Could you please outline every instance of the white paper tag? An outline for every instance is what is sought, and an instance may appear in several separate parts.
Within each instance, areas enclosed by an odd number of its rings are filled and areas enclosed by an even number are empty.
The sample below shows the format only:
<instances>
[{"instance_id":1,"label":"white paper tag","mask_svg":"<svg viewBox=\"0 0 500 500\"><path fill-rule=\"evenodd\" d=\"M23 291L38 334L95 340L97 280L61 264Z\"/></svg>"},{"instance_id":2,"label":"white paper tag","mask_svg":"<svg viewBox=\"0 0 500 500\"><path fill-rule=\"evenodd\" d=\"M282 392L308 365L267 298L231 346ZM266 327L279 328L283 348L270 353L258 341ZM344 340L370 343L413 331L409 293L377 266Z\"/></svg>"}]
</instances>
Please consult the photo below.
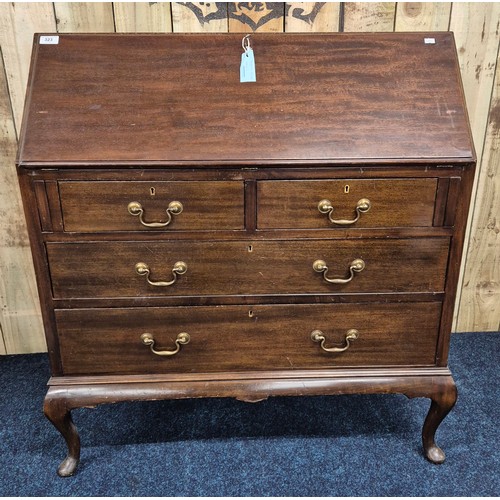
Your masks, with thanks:
<instances>
[{"instance_id":1,"label":"white paper tag","mask_svg":"<svg viewBox=\"0 0 500 500\"><path fill-rule=\"evenodd\" d=\"M39 44L58 44L59 42L59 36L55 36L53 35L49 36L43 35L45 36L40 36Z\"/></svg>"},{"instance_id":2,"label":"white paper tag","mask_svg":"<svg viewBox=\"0 0 500 500\"><path fill-rule=\"evenodd\" d=\"M256 82L256 76L254 54L252 48L247 48L241 57L240 76L240 82Z\"/></svg>"},{"instance_id":3,"label":"white paper tag","mask_svg":"<svg viewBox=\"0 0 500 500\"><path fill-rule=\"evenodd\" d=\"M242 47L244 51L241 57L240 72L240 82L256 82L256 75L254 53L251 47L250 43L250 39L251 35L249 33L243 37L242 42Z\"/></svg>"},{"instance_id":4,"label":"white paper tag","mask_svg":"<svg viewBox=\"0 0 500 500\"><path fill-rule=\"evenodd\" d=\"M424 43L427 44L435 44L436 42L435 43L435 38L424 38Z\"/></svg>"}]
</instances>

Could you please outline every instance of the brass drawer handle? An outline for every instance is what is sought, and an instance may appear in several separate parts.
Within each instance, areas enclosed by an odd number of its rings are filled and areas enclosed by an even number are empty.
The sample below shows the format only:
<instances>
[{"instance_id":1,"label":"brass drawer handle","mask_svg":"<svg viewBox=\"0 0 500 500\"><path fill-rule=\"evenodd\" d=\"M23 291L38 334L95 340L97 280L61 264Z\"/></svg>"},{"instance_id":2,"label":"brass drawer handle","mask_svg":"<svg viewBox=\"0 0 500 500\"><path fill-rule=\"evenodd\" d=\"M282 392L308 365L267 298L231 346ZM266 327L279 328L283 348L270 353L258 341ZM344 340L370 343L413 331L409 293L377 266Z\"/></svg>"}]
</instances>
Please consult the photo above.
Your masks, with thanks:
<instances>
[{"instance_id":1,"label":"brass drawer handle","mask_svg":"<svg viewBox=\"0 0 500 500\"><path fill-rule=\"evenodd\" d=\"M146 276L147 281L150 285L155 286L160 286L164 287L173 285L177 280L178 275L186 273L187 269L187 265L184 261L179 261L174 264L173 270L172 268L173 279L167 282L161 281L151 281L149 277L150 273L150 268L146 263L140 262L135 265L135 269L137 273L142 276Z\"/></svg>"},{"instance_id":2,"label":"brass drawer handle","mask_svg":"<svg viewBox=\"0 0 500 500\"><path fill-rule=\"evenodd\" d=\"M369 211L371 207L371 203L369 199L363 198L357 202L357 204L355 208L356 212L356 217L351 220L346 220L342 219L336 220L332 218L332 213L334 209L330 200L325 199L321 200L318 204L318 208L319 212L323 213L328 215L328 219L332 224L341 225L345 226L354 224L358 221L362 213L365 213Z\"/></svg>"},{"instance_id":3,"label":"brass drawer handle","mask_svg":"<svg viewBox=\"0 0 500 500\"><path fill-rule=\"evenodd\" d=\"M172 356L176 354L180 351L181 346L190 343L190 337L188 333L182 332L177 335L175 342L176 348L173 350L163 350L159 351L154 349L155 341L153 337L150 333L145 333L140 336L141 340L144 345L149 346L151 351L155 354L161 356Z\"/></svg>"},{"instance_id":4,"label":"brass drawer handle","mask_svg":"<svg viewBox=\"0 0 500 500\"><path fill-rule=\"evenodd\" d=\"M313 264L313 270L319 273L323 273L323 279L329 283L336 284L344 284L349 282L354 278L354 273L358 273L364 270L365 266L365 262L361 259L355 259L350 263L349 268L350 275L347 279L339 278L331 278L327 277L328 267L325 261L321 260L316 260Z\"/></svg>"},{"instance_id":5,"label":"brass drawer handle","mask_svg":"<svg viewBox=\"0 0 500 500\"><path fill-rule=\"evenodd\" d=\"M166 222L146 222L143 218L144 210L142 206L139 202L134 201L129 203L127 208L129 213L134 216L138 216L141 224L147 227L154 228L159 228L168 226L172 220L172 215L177 215L183 212L183 205L178 201L174 201L170 202L166 211L168 217Z\"/></svg>"},{"instance_id":6,"label":"brass drawer handle","mask_svg":"<svg viewBox=\"0 0 500 500\"><path fill-rule=\"evenodd\" d=\"M311 331L311 337L312 341L317 342L321 342L321 347L324 351L329 352L342 352L347 350L350 346L350 342L356 340L359 336L359 332L355 329L351 329L346 332L344 340L345 340L345 347L328 347L330 348L325 347L325 343L326 339L322 331L318 330Z\"/></svg>"}]
</instances>

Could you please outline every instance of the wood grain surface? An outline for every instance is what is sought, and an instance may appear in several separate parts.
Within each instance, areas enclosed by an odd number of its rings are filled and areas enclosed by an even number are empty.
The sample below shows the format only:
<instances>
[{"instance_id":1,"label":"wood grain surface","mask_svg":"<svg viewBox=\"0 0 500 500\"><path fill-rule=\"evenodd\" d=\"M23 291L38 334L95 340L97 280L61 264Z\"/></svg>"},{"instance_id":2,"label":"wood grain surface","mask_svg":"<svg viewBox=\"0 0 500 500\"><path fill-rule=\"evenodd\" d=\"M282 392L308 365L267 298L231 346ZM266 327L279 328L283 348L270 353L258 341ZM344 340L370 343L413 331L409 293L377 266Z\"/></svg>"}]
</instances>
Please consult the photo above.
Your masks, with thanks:
<instances>
[{"instance_id":1,"label":"wood grain surface","mask_svg":"<svg viewBox=\"0 0 500 500\"><path fill-rule=\"evenodd\" d=\"M285 18L285 32L335 32L339 30L340 14L340 3L336 2L327 3L307 2L287 2L287 14Z\"/></svg>"},{"instance_id":2,"label":"wood grain surface","mask_svg":"<svg viewBox=\"0 0 500 500\"><path fill-rule=\"evenodd\" d=\"M213 231L244 228L244 187L242 182L211 182L207 181L175 182L162 181L146 182L136 181L122 182L91 182L59 182L59 190L65 231L91 232L96 231L135 231L166 232L192 230ZM144 210L143 218L145 222L164 222L168 220L166 210L171 202L176 201L182 203L183 209L180 214L172 216L172 222L164 228L152 229L141 224L138 216L131 215L127 209L129 202L139 202ZM85 207L86 218L82 218L82 207Z\"/></svg>"},{"instance_id":3,"label":"wood grain surface","mask_svg":"<svg viewBox=\"0 0 500 500\"><path fill-rule=\"evenodd\" d=\"M171 7L169 2L113 2L113 9L116 32L171 32L172 28Z\"/></svg>"},{"instance_id":4,"label":"wood grain surface","mask_svg":"<svg viewBox=\"0 0 500 500\"><path fill-rule=\"evenodd\" d=\"M436 369L446 369L452 320L475 161L453 38L449 33L382 34L290 35L254 33L251 42L260 59L257 84L243 86L227 77L242 51L233 49L242 35L59 35L53 44L35 43L18 167L54 380L63 375L79 375L84 393L48 391L44 413L65 438L69 453L57 472L64 477L72 474L78 463L81 445L69 411L74 407L97 404L111 391L108 403L123 398L134 400L139 392L127 379L142 374L208 377L228 384L222 393L218 384L199 389L198 381L185 379L182 393L151 382L143 387L160 398L233 395L248 402L273 394L289 395L297 378L305 381L302 394L316 393L317 373L331 372L323 392L401 392L429 397L433 401L422 430L425 457L438 464L445 455L435 443L434 432L455 403L457 391L449 372L434 380ZM344 211L362 191L373 199L384 225L365 226L336 232L292 224L293 203L310 198L321 184L344 195L344 205L333 199L335 210ZM302 10L283 4L203 4L204 10L189 2L177 4L192 11L200 25L227 18L230 32L236 20L254 32L270 30L290 16L312 24L320 9ZM124 209L130 194L140 196L150 217L160 217L176 183L195 219L185 218L185 232L159 233L128 231L119 218L109 220L109 207ZM390 21L395 30L397 4L361 5L367 29L379 30ZM76 29L100 9L108 11L112 4L60 6ZM154 336L159 350L173 349L179 330L188 331L192 339L171 357L159 356L140 341L143 333ZM265 376L249 384L233 374L246 370L276 373L279 379L269 384ZM328 347L343 346L351 327L360 335L339 353L328 352ZM115 377L113 391L91 381L100 375ZM209 222L227 229L218 231L197 226L207 214ZM331 382L337 367L343 369L344 383ZM386 381L362 371L386 370ZM366 179L365 172L380 173L381 180ZM149 184L155 175L164 175L155 187ZM284 213L285 227L272 225ZM343 9L339 29L350 18ZM317 329L327 347L310 334ZM401 175L402 190L390 179ZM204 212L211 194L215 199Z\"/></svg>"},{"instance_id":5,"label":"wood grain surface","mask_svg":"<svg viewBox=\"0 0 500 500\"><path fill-rule=\"evenodd\" d=\"M474 212L471 214L472 224L471 234L476 235L470 242L465 268L465 273L461 298L461 312L457 327L457 331L472 331L480 324L485 331L500 331L500 166L500 66L497 65L492 101L492 106L486 136L483 160L483 167L478 177L476 198L482 200L482 204L476 204Z\"/></svg>"},{"instance_id":6,"label":"wood grain surface","mask_svg":"<svg viewBox=\"0 0 500 500\"><path fill-rule=\"evenodd\" d=\"M500 35L496 29L500 16L497 3L473 3L452 2L450 12L451 24L458 46L461 73L464 79L466 95L477 151L480 157L484 146L484 156L488 158L495 155L494 141L485 141L486 124L494 114L495 101L490 99ZM18 3L0 2L0 48L5 64L5 71L8 81L5 97L12 107L17 131L21 126L22 111L34 32L54 32L56 28L54 4L47 2ZM187 6L166 2L152 5L143 3L129 4L113 3L116 31L169 31L163 24L163 12L167 26L170 10L184 13L174 18L173 31L228 31L228 19L218 19L213 14L218 8L212 7L212 17L201 22ZM314 19L310 14L318 7L318 3L310 2L290 2L285 22L285 31L337 31L356 24L361 29L372 29L381 16L388 27L391 19L386 5L374 7L370 16L365 9L342 10L339 3L328 3L320 7ZM449 3L432 2L397 3L394 22L396 30L445 30L449 28L445 18ZM459 317L463 328L475 331L495 329L497 315L486 312L480 297L488 290L488 286L468 290L466 298L456 305L455 322ZM492 248L488 227L490 220L482 215L473 232L467 233L466 241L475 242L475 247ZM31 328L23 340L12 352L33 352L45 344L41 328ZM499 274L491 266L483 270L483 259L470 258L468 276L480 276L491 271L493 275L482 282L500 282ZM484 190L480 190L474 198L477 213L494 214L498 212L491 196L483 197ZM26 269L22 247L12 249L12 260L21 269ZM15 342L19 338L9 323L4 323L1 330ZM24 296L26 307L34 310L38 307L34 298ZM482 166L478 164L478 179L482 172L492 172L486 159ZM337 27L326 11L339 12ZM303 19L292 16L294 7L303 9ZM210 16L204 5L194 2L194 7ZM3 192L2 204L6 205L12 194ZM10 168L3 156L1 169ZM496 183L500 174L494 171L492 182ZM1 241L9 237L3 232L0 236ZM16 218L23 214L18 206ZM88 31L98 31L91 24ZM346 15L352 17L346 23ZM13 293L9 286L8 293ZM30 280L35 282L32 274Z\"/></svg>"},{"instance_id":7,"label":"wood grain surface","mask_svg":"<svg viewBox=\"0 0 500 500\"><path fill-rule=\"evenodd\" d=\"M55 2L54 7L56 16L57 30L59 33L88 32L115 32L112 3L108 2Z\"/></svg>"},{"instance_id":8,"label":"wood grain surface","mask_svg":"<svg viewBox=\"0 0 500 500\"><path fill-rule=\"evenodd\" d=\"M46 349L46 345L40 315L40 308L26 226L15 168L16 143L15 128L7 93L7 84L2 60L0 60L0 166L0 198L2 202L0 209L0 273L0 330L2 334L0 349L10 354L41 351Z\"/></svg>"},{"instance_id":9,"label":"wood grain surface","mask_svg":"<svg viewBox=\"0 0 500 500\"><path fill-rule=\"evenodd\" d=\"M392 2L345 2L344 27L344 31L349 32L389 32L394 30L396 3Z\"/></svg>"},{"instance_id":10,"label":"wood grain surface","mask_svg":"<svg viewBox=\"0 0 500 500\"><path fill-rule=\"evenodd\" d=\"M452 3L448 2L398 2L395 20L395 31L444 31L448 30L450 18Z\"/></svg>"},{"instance_id":11,"label":"wood grain surface","mask_svg":"<svg viewBox=\"0 0 500 500\"><path fill-rule=\"evenodd\" d=\"M350 226L358 228L377 227L432 226L437 183L436 179L421 179L353 180L265 181L258 182L258 201L257 228L334 228L345 227L331 223L327 214L322 214L318 209L318 203L324 199L328 199L334 208L332 215L332 220L354 220L356 216L356 207L360 199L368 199L371 205L369 210L361 214L359 220Z\"/></svg>"},{"instance_id":12,"label":"wood grain surface","mask_svg":"<svg viewBox=\"0 0 500 500\"><path fill-rule=\"evenodd\" d=\"M295 295L321 293L439 292L443 290L448 252L448 238L386 239L333 241L321 240L214 242L181 241L171 242L131 242L47 243L47 250L55 298L85 298L169 296L288 294ZM349 264L358 257L366 262L366 269L356 274L350 283L342 285L329 284L323 280L323 275L314 271L312 265L316 259L324 260L329 267L329 277L345 278L349 276ZM141 261L149 265L151 281L168 281L172 279L172 269L177 260L187 263L187 272L179 277L174 285L166 287L150 286L145 278L135 273L135 265Z\"/></svg>"},{"instance_id":13,"label":"wood grain surface","mask_svg":"<svg viewBox=\"0 0 500 500\"><path fill-rule=\"evenodd\" d=\"M478 179L484 169L488 170L488 166L482 162L483 151L486 152L486 146L493 147L492 143L486 144L485 137L488 118L495 116L495 102L491 99L495 70L498 65L499 43L500 3L457 3L453 4L450 28L455 34L460 67L474 142L480 167L477 171L472 193L472 198L476 204L482 205L481 192L478 192ZM481 291L477 288L474 300L461 300L462 287L468 283L464 279L464 265L462 265L458 289L457 304L463 307L463 317L475 316L473 331L490 330L492 322L497 323L495 318L487 318L476 308L480 300ZM472 217L469 217L469 223L465 236L466 241L471 245L470 250L466 250L465 254L470 255L475 245L474 241L487 233L487 224L481 227L477 226L476 233L471 232ZM460 330L457 325L459 310L457 306L455 310L454 330ZM480 267L471 268L470 274L480 274L484 272ZM488 212L494 210L489 199L484 210ZM494 281L500 282L500 276L496 275ZM494 154L494 150L489 149L488 154ZM496 174L496 182L498 182L498 174ZM483 245L488 245L483 239ZM481 261L476 261L479 266Z\"/></svg>"},{"instance_id":14,"label":"wood grain surface","mask_svg":"<svg viewBox=\"0 0 500 500\"><path fill-rule=\"evenodd\" d=\"M291 46L292 35L262 34L252 36L259 76L256 84L240 84L239 77L241 38L237 35L218 35L152 36L145 39L125 35L120 37L61 35L57 45L38 45L37 64L31 83L30 111L26 118L19 160L24 165L36 162L139 162L143 160L171 163L216 161L232 164L236 162L300 161L310 163L323 160L331 162L414 159L470 161L473 156L454 61L454 45L450 34L436 34L436 45L426 45L421 34L387 35L353 34L325 35L295 35ZM423 73L420 69L424 63L434 70ZM127 87L119 84L127 73ZM132 75L127 69L132 65L137 69Z\"/></svg>"},{"instance_id":15,"label":"wood grain surface","mask_svg":"<svg viewBox=\"0 0 500 500\"><path fill-rule=\"evenodd\" d=\"M160 308L73 310L56 310L57 327L60 336L64 375L125 373L206 372L277 369L328 369L350 366L434 365L436 330L442 305L435 303L357 304L273 306L258 305L251 308L238 306L223 306L216 308ZM156 341L155 349L173 350L178 333L187 332L192 339L176 355L167 357L156 356L141 342L140 337L145 332L151 333ZM316 343L311 340L311 331L321 329L327 339L326 347L344 346L345 333L353 327L359 331L358 337L344 353L327 353Z\"/></svg>"},{"instance_id":16,"label":"wood grain surface","mask_svg":"<svg viewBox=\"0 0 500 500\"><path fill-rule=\"evenodd\" d=\"M188 7L189 2L171 2L173 32L177 33L188 32L228 32L227 4L223 2L217 3L201 2L193 3L191 8ZM219 10L222 15L216 15Z\"/></svg>"},{"instance_id":17,"label":"wood grain surface","mask_svg":"<svg viewBox=\"0 0 500 500\"><path fill-rule=\"evenodd\" d=\"M229 18L229 32L242 33L265 32L284 32L284 17L286 4L283 2L274 2L270 3L264 2L255 2L249 3L240 2L236 3L227 3Z\"/></svg>"},{"instance_id":18,"label":"wood grain surface","mask_svg":"<svg viewBox=\"0 0 500 500\"><path fill-rule=\"evenodd\" d=\"M21 127L26 89L33 43L33 33L38 32L56 32L56 25L52 3L48 2L21 3L15 2L0 2L0 46L5 66L5 73L8 83L8 94L5 98L10 99L16 128L18 132ZM6 167L6 164L2 164L2 168Z\"/></svg>"}]
</instances>

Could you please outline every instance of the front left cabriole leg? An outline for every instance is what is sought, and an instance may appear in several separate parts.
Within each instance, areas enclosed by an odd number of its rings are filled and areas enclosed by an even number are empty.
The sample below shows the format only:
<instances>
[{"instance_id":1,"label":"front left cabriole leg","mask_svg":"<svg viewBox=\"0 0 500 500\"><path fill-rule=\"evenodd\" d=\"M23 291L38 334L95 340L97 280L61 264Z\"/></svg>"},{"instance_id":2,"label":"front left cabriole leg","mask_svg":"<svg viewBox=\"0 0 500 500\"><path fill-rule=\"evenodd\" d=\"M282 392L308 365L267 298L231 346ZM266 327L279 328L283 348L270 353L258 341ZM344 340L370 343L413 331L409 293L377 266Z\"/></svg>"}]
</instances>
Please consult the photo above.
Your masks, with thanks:
<instances>
[{"instance_id":1,"label":"front left cabriole leg","mask_svg":"<svg viewBox=\"0 0 500 500\"><path fill-rule=\"evenodd\" d=\"M66 457L60 465L57 471L58 475L62 477L67 477L73 475L78 465L80 457L80 439L76 427L73 422L66 398L60 393L49 389L44 401L44 414L52 423L65 439L68 449L68 453Z\"/></svg>"}]
</instances>

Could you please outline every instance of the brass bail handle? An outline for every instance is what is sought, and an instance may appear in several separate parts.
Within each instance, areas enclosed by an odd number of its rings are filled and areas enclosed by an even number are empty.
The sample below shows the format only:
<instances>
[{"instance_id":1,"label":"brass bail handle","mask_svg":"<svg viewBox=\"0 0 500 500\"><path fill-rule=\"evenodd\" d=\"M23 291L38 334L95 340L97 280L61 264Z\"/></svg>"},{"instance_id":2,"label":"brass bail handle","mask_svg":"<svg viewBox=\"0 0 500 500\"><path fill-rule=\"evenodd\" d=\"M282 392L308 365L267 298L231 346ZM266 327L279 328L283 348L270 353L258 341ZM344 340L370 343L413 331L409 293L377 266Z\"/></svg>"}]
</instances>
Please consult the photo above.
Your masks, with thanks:
<instances>
[{"instance_id":1,"label":"brass bail handle","mask_svg":"<svg viewBox=\"0 0 500 500\"><path fill-rule=\"evenodd\" d=\"M139 202L134 201L129 203L127 208L129 213L134 216L138 216L141 224L146 227L153 228L160 228L168 226L172 221L172 215L177 215L183 212L183 208L182 203L178 201L174 201L170 202L166 210L167 216L167 220L164 222L146 222L143 217L144 213L144 210L142 206Z\"/></svg>"},{"instance_id":2,"label":"brass bail handle","mask_svg":"<svg viewBox=\"0 0 500 500\"><path fill-rule=\"evenodd\" d=\"M357 203L355 208L356 214L355 218L350 220L342 219L333 219L332 215L334 208L330 200L326 199L321 200L318 204L318 209L320 213L327 214L329 221L333 224L345 226L354 224L358 221L362 213L365 213L369 211L371 207L371 203L369 199L365 198L361 198Z\"/></svg>"},{"instance_id":3,"label":"brass bail handle","mask_svg":"<svg viewBox=\"0 0 500 500\"><path fill-rule=\"evenodd\" d=\"M187 269L187 265L184 261L179 261L174 264L172 271L173 279L167 282L163 281L153 281L149 279L150 272L150 268L146 263L140 262L135 265L135 269L137 273L142 276L146 276L147 281L150 285L164 287L173 285L177 280L178 275L186 273Z\"/></svg>"},{"instance_id":4,"label":"brass bail handle","mask_svg":"<svg viewBox=\"0 0 500 500\"><path fill-rule=\"evenodd\" d=\"M350 282L353 278L355 274L362 272L365 268L365 263L362 259L358 258L353 260L349 265L349 272L350 274L348 278L328 278L327 273L329 268L324 260L316 260L313 264L313 270L319 273L323 273L323 279L329 283L336 284L345 284Z\"/></svg>"},{"instance_id":5,"label":"brass bail handle","mask_svg":"<svg viewBox=\"0 0 500 500\"><path fill-rule=\"evenodd\" d=\"M182 332L177 335L175 342L175 346L176 346L174 350L157 350L154 348L155 340L150 333L145 333L140 336L141 340L144 345L149 346L151 351L155 354L161 356L172 356L176 354L180 351L182 345L188 344L190 341L190 337L188 333Z\"/></svg>"},{"instance_id":6,"label":"brass bail handle","mask_svg":"<svg viewBox=\"0 0 500 500\"><path fill-rule=\"evenodd\" d=\"M314 330L311 334L311 338L313 342L319 342L322 349L327 352L333 352L337 353L346 351L350 346L352 341L356 340L359 336L359 332L355 329L349 329L346 333L344 339L345 345L342 347L325 347L326 338L321 330Z\"/></svg>"}]
</instances>

